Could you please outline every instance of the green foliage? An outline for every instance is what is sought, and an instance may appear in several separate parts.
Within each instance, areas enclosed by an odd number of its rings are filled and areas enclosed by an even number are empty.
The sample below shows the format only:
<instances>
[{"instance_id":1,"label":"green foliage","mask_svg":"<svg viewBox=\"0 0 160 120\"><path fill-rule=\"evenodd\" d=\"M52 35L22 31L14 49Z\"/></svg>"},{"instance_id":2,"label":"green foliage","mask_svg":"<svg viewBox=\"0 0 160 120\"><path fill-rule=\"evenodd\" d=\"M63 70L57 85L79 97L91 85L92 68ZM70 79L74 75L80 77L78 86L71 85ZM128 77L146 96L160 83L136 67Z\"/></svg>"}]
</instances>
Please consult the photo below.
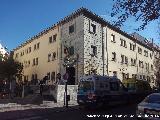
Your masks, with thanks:
<instances>
[{"instance_id":1,"label":"green foliage","mask_svg":"<svg viewBox=\"0 0 160 120\"><path fill-rule=\"evenodd\" d=\"M151 22L152 21L160 19L160 0L116 0L115 4L113 6L112 10L113 10L111 14L112 18L113 16L117 16L118 17L118 21L115 22L115 24L118 28L119 27L123 25L123 22L125 22L127 18L131 17L129 16L134 16L136 18L136 22L137 21L141 20L143 22L142 25L136 30L143 30L147 24Z\"/></svg>"},{"instance_id":2,"label":"green foliage","mask_svg":"<svg viewBox=\"0 0 160 120\"><path fill-rule=\"evenodd\" d=\"M14 61L14 59L10 57L8 58L6 58L2 61L1 59L0 64L0 69L1 67L0 72L0 77L3 78L8 78L6 79L10 80L14 77L18 77L18 78L23 75L22 74L23 66L18 62Z\"/></svg>"},{"instance_id":3,"label":"green foliage","mask_svg":"<svg viewBox=\"0 0 160 120\"><path fill-rule=\"evenodd\" d=\"M154 68L154 73L156 77L156 82L159 88L160 86L160 58L158 58L154 60L154 64L155 70Z\"/></svg>"}]
</instances>

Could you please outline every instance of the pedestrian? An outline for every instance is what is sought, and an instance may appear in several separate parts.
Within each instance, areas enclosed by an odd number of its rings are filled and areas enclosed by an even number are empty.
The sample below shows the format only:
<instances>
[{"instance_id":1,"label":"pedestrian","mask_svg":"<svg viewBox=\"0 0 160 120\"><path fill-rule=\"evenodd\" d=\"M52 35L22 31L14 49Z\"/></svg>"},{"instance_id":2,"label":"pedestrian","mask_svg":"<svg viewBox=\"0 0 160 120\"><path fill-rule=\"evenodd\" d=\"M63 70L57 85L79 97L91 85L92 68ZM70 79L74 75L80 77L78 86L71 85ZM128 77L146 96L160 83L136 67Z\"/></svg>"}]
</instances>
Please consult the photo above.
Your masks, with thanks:
<instances>
[{"instance_id":1,"label":"pedestrian","mask_svg":"<svg viewBox=\"0 0 160 120\"><path fill-rule=\"evenodd\" d=\"M40 80L40 84L39 82L40 88L40 94L42 97L43 91L43 80Z\"/></svg>"}]
</instances>

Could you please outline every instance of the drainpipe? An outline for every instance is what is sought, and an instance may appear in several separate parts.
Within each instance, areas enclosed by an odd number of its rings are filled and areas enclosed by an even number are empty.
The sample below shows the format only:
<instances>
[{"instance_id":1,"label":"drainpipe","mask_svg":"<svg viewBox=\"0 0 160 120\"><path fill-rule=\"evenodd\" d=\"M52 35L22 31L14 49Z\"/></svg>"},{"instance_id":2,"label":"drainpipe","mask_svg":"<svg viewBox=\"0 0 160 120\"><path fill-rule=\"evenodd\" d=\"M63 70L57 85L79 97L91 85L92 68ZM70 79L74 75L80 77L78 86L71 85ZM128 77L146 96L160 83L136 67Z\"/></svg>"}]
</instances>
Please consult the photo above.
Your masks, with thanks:
<instances>
[{"instance_id":1,"label":"drainpipe","mask_svg":"<svg viewBox=\"0 0 160 120\"><path fill-rule=\"evenodd\" d=\"M103 33L103 25L101 25L102 37L102 57L103 69L103 77L104 75L104 40L103 36L104 38Z\"/></svg>"},{"instance_id":2,"label":"drainpipe","mask_svg":"<svg viewBox=\"0 0 160 120\"><path fill-rule=\"evenodd\" d=\"M107 75L109 75L109 73L108 73L108 46L107 46L108 45L107 42L109 42L107 41L107 27L106 27L106 40L105 41L106 41L106 55L107 55L107 61L106 61L107 63L106 64L107 64ZM105 54L103 53L103 54ZM104 51L103 51L104 52ZM104 56L104 55L103 56Z\"/></svg>"}]
</instances>

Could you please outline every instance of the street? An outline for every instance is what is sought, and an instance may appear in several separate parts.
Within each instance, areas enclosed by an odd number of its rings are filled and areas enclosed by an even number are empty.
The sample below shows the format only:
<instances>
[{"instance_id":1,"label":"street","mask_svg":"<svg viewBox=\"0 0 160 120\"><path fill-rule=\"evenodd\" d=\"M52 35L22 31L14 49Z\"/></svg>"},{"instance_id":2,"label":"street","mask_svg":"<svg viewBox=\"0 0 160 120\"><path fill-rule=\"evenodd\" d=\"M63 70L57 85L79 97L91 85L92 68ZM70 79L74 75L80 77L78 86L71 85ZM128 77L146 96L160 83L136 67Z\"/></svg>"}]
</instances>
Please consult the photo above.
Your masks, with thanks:
<instances>
[{"instance_id":1,"label":"street","mask_svg":"<svg viewBox=\"0 0 160 120\"><path fill-rule=\"evenodd\" d=\"M95 120L93 119L100 120L106 120L111 119L116 120L114 119L131 120L136 120L135 116L136 104L132 104L134 105L123 105L111 107L103 109L96 110L84 109L79 109L79 107L77 106L66 108L65 107L49 109L35 109L20 111L4 112L0 113L0 120L65 120L63 119L68 120Z\"/></svg>"}]
</instances>

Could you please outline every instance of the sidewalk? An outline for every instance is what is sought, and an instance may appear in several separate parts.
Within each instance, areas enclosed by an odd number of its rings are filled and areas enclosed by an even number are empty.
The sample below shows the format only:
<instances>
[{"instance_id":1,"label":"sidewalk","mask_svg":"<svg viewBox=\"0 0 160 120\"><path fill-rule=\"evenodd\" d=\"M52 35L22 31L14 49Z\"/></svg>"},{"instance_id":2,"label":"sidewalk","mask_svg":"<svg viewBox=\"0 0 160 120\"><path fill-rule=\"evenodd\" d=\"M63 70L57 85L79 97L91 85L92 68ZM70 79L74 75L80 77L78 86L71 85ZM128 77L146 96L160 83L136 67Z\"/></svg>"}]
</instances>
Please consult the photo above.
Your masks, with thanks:
<instances>
[{"instance_id":1,"label":"sidewalk","mask_svg":"<svg viewBox=\"0 0 160 120\"><path fill-rule=\"evenodd\" d=\"M43 103L39 105L29 104L25 104L25 105L14 103L0 104L0 112L14 111L19 110L35 109L39 109L54 108L61 108L58 110L63 110L62 108L68 109L64 106L64 103L62 102L56 103L52 101L43 101ZM74 102L72 102L68 104L69 108L74 107L72 106L76 106L78 105L76 101Z\"/></svg>"}]
</instances>

